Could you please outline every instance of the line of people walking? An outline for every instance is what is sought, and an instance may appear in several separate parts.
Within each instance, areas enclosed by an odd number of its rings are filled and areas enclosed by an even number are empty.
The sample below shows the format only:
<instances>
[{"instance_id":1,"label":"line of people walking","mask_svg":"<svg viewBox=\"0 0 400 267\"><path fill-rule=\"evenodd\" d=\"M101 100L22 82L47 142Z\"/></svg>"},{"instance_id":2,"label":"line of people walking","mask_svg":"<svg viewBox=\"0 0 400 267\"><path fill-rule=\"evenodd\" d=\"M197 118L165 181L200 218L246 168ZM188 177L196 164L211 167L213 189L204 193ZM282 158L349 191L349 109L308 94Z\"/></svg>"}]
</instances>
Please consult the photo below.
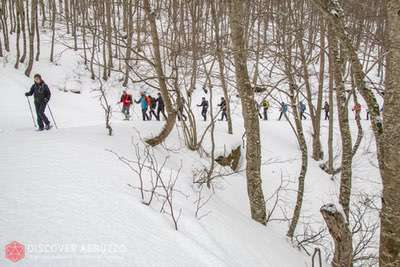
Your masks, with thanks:
<instances>
[{"instance_id":1,"label":"line of people walking","mask_svg":"<svg viewBox=\"0 0 400 267\"><path fill-rule=\"evenodd\" d=\"M141 113L143 121L149 121L154 118L158 121L160 121L162 115L164 119L168 119L165 113L165 105L161 93L157 93L157 97L153 97L144 91L140 91L140 96L138 100L134 100L130 94L125 90L122 95L118 104L122 104L121 112L125 115L125 120L130 120L130 108L133 103L140 105ZM255 107L257 110L260 119L265 120L269 119L268 115L270 107L270 103L266 97L259 103L255 100ZM180 97L177 102L178 110L177 117L179 121L186 121L187 117L185 114L185 109L186 101L184 97ZM222 96L218 105L220 115L219 120L220 121L228 120L227 111L227 103L225 98ZM207 116L209 107L209 103L206 97L202 97L200 104L195 105L201 108L201 116L204 121L207 121ZM289 109L288 104L282 101L279 108L280 116L279 114L278 121L279 121L283 118L287 118L287 113ZM307 107L304 101L300 101L298 107L298 112L301 120L306 120L307 118L306 114ZM329 121L330 115L330 106L326 100L322 109L325 115L324 119ZM358 102L352 109L355 114L355 119L360 119L360 116L362 108ZM369 113L366 109L367 115L366 119L369 120Z\"/></svg>"}]
</instances>

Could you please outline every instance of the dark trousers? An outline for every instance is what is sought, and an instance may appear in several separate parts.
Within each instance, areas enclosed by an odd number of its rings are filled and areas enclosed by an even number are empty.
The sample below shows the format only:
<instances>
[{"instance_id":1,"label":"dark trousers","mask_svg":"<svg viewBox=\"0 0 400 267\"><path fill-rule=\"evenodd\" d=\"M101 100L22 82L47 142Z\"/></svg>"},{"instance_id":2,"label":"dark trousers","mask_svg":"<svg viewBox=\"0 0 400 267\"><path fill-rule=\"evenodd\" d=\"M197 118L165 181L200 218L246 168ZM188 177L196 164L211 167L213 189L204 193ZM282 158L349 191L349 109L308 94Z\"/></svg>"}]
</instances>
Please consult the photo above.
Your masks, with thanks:
<instances>
[{"instance_id":1,"label":"dark trousers","mask_svg":"<svg viewBox=\"0 0 400 267\"><path fill-rule=\"evenodd\" d=\"M130 113L130 105L123 105L121 113L122 112L124 114L126 119L129 119Z\"/></svg>"},{"instance_id":2,"label":"dark trousers","mask_svg":"<svg viewBox=\"0 0 400 267\"><path fill-rule=\"evenodd\" d=\"M306 120L307 119L305 115L304 116L304 112L301 111L300 113L300 117L302 121L303 119Z\"/></svg>"},{"instance_id":3,"label":"dark trousers","mask_svg":"<svg viewBox=\"0 0 400 267\"><path fill-rule=\"evenodd\" d=\"M206 121L207 115L207 109L203 109L201 113L202 117L203 117L204 121Z\"/></svg>"},{"instance_id":4,"label":"dark trousers","mask_svg":"<svg viewBox=\"0 0 400 267\"><path fill-rule=\"evenodd\" d=\"M328 120L329 118L329 111L326 111L325 114L325 120Z\"/></svg>"},{"instance_id":5,"label":"dark trousers","mask_svg":"<svg viewBox=\"0 0 400 267\"><path fill-rule=\"evenodd\" d=\"M222 112L221 116L220 121L224 120L224 117L226 121L227 119L227 114L225 110L222 110Z\"/></svg>"},{"instance_id":6,"label":"dark trousers","mask_svg":"<svg viewBox=\"0 0 400 267\"><path fill-rule=\"evenodd\" d=\"M281 120L282 116L285 115L285 112L282 111L280 114L278 121L279 120Z\"/></svg>"},{"instance_id":7,"label":"dark trousers","mask_svg":"<svg viewBox=\"0 0 400 267\"><path fill-rule=\"evenodd\" d=\"M50 123L50 122L46 116L45 113L45 111L47 103L45 102L36 102L36 101L34 102L37 116L37 122L40 129L42 129L44 128L44 124L47 125L51 124Z\"/></svg>"},{"instance_id":8,"label":"dark trousers","mask_svg":"<svg viewBox=\"0 0 400 267\"><path fill-rule=\"evenodd\" d=\"M160 115L162 114L165 120L167 120L167 116L165 115L164 108L158 108L157 111L157 120L160 120Z\"/></svg>"},{"instance_id":9,"label":"dark trousers","mask_svg":"<svg viewBox=\"0 0 400 267\"><path fill-rule=\"evenodd\" d=\"M263 109L264 120L268 120L268 109L266 108Z\"/></svg>"},{"instance_id":10,"label":"dark trousers","mask_svg":"<svg viewBox=\"0 0 400 267\"><path fill-rule=\"evenodd\" d=\"M147 114L147 110L146 109L142 109L142 117L143 121L149 120L149 118Z\"/></svg>"},{"instance_id":11,"label":"dark trousers","mask_svg":"<svg viewBox=\"0 0 400 267\"><path fill-rule=\"evenodd\" d=\"M154 116L158 121L158 117L154 110L155 109L150 109L149 115L149 119L152 120L152 116L154 115Z\"/></svg>"}]
</instances>

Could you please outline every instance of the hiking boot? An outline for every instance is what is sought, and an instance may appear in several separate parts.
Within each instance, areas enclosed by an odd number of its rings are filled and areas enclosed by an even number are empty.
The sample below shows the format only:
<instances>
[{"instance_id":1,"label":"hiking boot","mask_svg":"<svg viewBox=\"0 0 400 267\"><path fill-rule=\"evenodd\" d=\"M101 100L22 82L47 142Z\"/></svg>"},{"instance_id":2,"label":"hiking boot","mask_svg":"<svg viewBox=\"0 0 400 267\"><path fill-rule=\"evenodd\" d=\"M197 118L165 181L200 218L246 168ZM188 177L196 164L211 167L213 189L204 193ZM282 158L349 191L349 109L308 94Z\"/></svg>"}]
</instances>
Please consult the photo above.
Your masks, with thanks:
<instances>
[{"instance_id":1,"label":"hiking boot","mask_svg":"<svg viewBox=\"0 0 400 267\"><path fill-rule=\"evenodd\" d=\"M46 131L47 130L49 130L53 127L49 124L45 126ZM43 130L43 129L42 128L42 130Z\"/></svg>"}]
</instances>

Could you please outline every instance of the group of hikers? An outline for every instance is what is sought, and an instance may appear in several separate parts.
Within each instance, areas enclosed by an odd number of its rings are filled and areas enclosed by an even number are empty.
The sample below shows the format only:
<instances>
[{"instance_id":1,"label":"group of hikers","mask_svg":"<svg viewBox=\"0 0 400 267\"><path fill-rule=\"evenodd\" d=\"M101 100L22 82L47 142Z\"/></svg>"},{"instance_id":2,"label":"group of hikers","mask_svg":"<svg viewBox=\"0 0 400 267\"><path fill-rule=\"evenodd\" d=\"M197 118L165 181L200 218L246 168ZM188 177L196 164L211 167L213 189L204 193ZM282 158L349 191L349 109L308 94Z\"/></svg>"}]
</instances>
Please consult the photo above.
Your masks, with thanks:
<instances>
[{"instance_id":1,"label":"group of hikers","mask_svg":"<svg viewBox=\"0 0 400 267\"><path fill-rule=\"evenodd\" d=\"M151 96L142 91L138 100L134 100L135 103L140 105L142 117L143 121L152 120L153 116L159 121L161 114L166 119L165 111L165 107L163 99L160 92L157 95L157 99ZM133 103L132 95L128 94L126 90L124 90L119 102L116 104L122 104L122 108L121 112L125 115L125 120L130 120L130 108Z\"/></svg>"},{"instance_id":2,"label":"group of hikers","mask_svg":"<svg viewBox=\"0 0 400 267\"><path fill-rule=\"evenodd\" d=\"M125 90L124 90L119 102L116 104L122 104L122 112L124 115L126 120L130 120L130 109L133 102L140 105L143 122L144 121L152 120L153 116L158 122L161 118L161 114L166 119L164 100L163 99L161 93L157 93L157 97L153 97L144 91L140 91L140 97L138 100L134 100L130 94ZM25 93L26 97L34 95L34 104L36 111L37 123L39 131L51 129L52 126L49 120L45 114L46 107L50 99L51 95L49 88L39 73L34 76L34 82L29 91ZM265 98L260 103L254 102L259 115L260 119L268 120L268 111L270 107L269 101ZM222 96L218 105L220 112L220 121L228 120L227 111L227 103L225 98ZM196 106L201 107L201 115L204 121L206 121L209 107L209 103L205 97L202 97L202 102ZM188 120L184 112L185 99L181 97L178 102L178 120ZM307 105L301 100L298 107L299 111L299 116L302 120L307 119L306 115ZM287 118L288 104L283 101L280 104L280 114L278 120L280 120L284 117ZM361 104L356 103L352 109L355 114L355 120L360 119L362 108ZM326 100L323 107L325 115L325 120L329 120L330 116L330 105ZM368 110L366 110L366 119L369 120L370 114ZM262 113L260 113L260 109L262 109ZM381 110L383 113L383 106Z\"/></svg>"},{"instance_id":3,"label":"group of hikers","mask_svg":"<svg viewBox=\"0 0 400 267\"><path fill-rule=\"evenodd\" d=\"M156 98L152 96L144 91L140 91L140 98L137 100L133 100L132 96L124 90L121 97L119 102L116 104L122 104L122 108L121 111L125 117L125 121L130 119L130 109L132 104L135 103L140 105L142 117L142 121L147 121L152 120L153 116L158 122L161 118L161 114L165 120L167 117L165 113L165 107L163 99L161 93L158 93ZM178 112L177 116L179 121L182 120L186 121L187 117L184 111L184 106L186 103L184 97L181 97L178 102ZM221 101L218 105L220 108L221 116L220 120L227 120L227 107L226 100L222 96ZM204 96L201 103L197 106L202 108L201 114L205 122L207 120L207 116L209 104Z\"/></svg>"}]
</instances>

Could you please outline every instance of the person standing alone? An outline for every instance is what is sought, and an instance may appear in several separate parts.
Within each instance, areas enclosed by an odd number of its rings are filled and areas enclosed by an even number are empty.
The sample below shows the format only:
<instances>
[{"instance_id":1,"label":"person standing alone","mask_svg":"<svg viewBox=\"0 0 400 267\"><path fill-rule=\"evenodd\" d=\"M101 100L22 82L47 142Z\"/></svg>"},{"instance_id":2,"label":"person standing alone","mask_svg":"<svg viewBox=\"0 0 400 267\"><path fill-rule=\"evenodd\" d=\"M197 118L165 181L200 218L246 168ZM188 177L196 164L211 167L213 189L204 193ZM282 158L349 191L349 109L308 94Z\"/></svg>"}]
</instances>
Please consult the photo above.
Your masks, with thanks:
<instances>
[{"instance_id":1,"label":"person standing alone","mask_svg":"<svg viewBox=\"0 0 400 267\"><path fill-rule=\"evenodd\" d=\"M51 126L50 122L45 114L45 110L51 96L51 93L47 85L43 80L40 74L36 74L34 77L34 83L31 88L30 91L25 93L26 97L34 95L34 103L36 111L37 116L38 130L41 131L45 129L48 130L52 127Z\"/></svg>"},{"instance_id":2,"label":"person standing alone","mask_svg":"<svg viewBox=\"0 0 400 267\"><path fill-rule=\"evenodd\" d=\"M326 100L323 108L323 109L325 113L325 120L328 120L330 115L330 107L328 102Z\"/></svg>"}]
</instances>

